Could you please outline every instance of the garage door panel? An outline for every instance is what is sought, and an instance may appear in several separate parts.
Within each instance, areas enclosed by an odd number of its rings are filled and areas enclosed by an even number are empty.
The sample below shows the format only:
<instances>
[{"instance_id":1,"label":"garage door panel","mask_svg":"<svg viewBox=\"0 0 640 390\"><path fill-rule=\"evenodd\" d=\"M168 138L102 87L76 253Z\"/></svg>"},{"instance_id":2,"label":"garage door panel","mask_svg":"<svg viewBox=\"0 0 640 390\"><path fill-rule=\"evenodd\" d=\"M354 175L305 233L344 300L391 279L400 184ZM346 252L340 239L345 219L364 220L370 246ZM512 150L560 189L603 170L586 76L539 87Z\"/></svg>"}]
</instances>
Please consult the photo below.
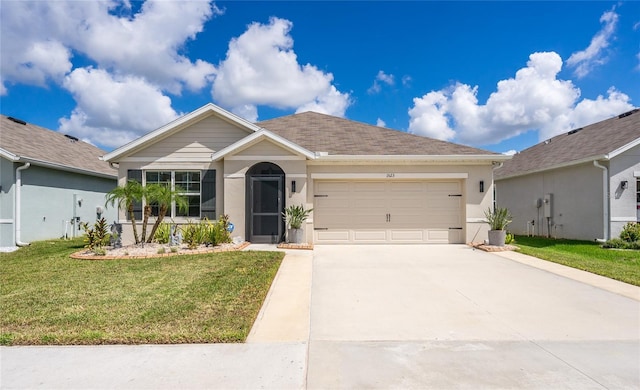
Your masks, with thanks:
<instances>
[{"instance_id":1,"label":"garage door panel","mask_svg":"<svg viewBox=\"0 0 640 390\"><path fill-rule=\"evenodd\" d=\"M461 242L461 231L449 228L462 228L463 213L461 187L461 182L397 181L316 181L316 196L314 208L314 227L330 230L318 230L315 237L318 242L375 242L430 242L434 243Z\"/></svg>"}]
</instances>

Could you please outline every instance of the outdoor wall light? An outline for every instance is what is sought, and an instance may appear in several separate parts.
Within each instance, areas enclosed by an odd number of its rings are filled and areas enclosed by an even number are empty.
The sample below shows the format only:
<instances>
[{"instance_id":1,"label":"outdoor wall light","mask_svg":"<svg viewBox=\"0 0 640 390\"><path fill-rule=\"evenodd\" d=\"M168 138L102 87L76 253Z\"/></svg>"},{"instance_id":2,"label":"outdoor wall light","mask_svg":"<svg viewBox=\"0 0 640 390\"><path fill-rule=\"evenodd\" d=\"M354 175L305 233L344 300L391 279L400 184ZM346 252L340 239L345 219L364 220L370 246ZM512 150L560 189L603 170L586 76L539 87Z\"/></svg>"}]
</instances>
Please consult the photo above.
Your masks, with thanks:
<instances>
[{"instance_id":1,"label":"outdoor wall light","mask_svg":"<svg viewBox=\"0 0 640 390\"><path fill-rule=\"evenodd\" d=\"M479 183L479 192L482 193L484 192L484 182L482 179Z\"/></svg>"},{"instance_id":2,"label":"outdoor wall light","mask_svg":"<svg viewBox=\"0 0 640 390\"><path fill-rule=\"evenodd\" d=\"M624 180L622 181L621 181L620 185L622 189L627 189L628 187L628 181Z\"/></svg>"},{"instance_id":3,"label":"outdoor wall light","mask_svg":"<svg viewBox=\"0 0 640 390\"><path fill-rule=\"evenodd\" d=\"M293 180L291 182L291 190L294 194L296 191L296 182L297 181Z\"/></svg>"}]
</instances>

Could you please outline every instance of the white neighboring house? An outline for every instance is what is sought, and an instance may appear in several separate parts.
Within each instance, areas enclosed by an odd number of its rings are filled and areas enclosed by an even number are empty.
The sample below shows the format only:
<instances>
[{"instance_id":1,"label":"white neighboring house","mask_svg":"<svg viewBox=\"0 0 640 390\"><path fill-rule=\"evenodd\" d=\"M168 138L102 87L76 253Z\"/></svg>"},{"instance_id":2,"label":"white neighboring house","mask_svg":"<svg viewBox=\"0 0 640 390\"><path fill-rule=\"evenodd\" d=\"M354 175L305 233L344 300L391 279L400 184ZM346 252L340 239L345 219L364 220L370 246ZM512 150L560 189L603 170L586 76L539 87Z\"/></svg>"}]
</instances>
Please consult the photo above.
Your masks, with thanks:
<instances>
[{"instance_id":1,"label":"white neighboring house","mask_svg":"<svg viewBox=\"0 0 640 390\"><path fill-rule=\"evenodd\" d=\"M495 172L496 190L496 199L498 206L508 208L514 218L508 230L516 234L530 234L563 238L593 240L617 238L626 223L640 221L640 109L635 109L618 116L559 135L520 152Z\"/></svg>"},{"instance_id":2,"label":"white neighboring house","mask_svg":"<svg viewBox=\"0 0 640 390\"><path fill-rule=\"evenodd\" d=\"M30 124L18 119L1 115L0 120L0 248L10 250L33 241L59 238L64 236L71 237L84 234L79 227L79 221L92 223L101 215L111 222L118 216L113 208L105 209L105 194L117 186L117 171L98 158L106 152L71 136Z\"/></svg>"},{"instance_id":3,"label":"white neighboring house","mask_svg":"<svg viewBox=\"0 0 640 390\"><path fill-rule=\"evenodd\" d=\"M304 226L306 241L316 243L462 243L486 238L487 227L483 213L493 202L493 167L510 157L478 149L312 112L307 112L273 119L253 124L212 104L208 104L105 155L103 160L119 164L118 185L124 185L129 178L145 184L164 183L185 189L191 207L182 213L173 206L167 218L179 224L203 218L215 219L226 213L235 227L233 238L259 242L281 242L285 229L281 213L286 206L301 204L314 211ZM125 226L123 239L130 242L131 229ZM127 223L125 213L121 210L120 221Z\"/></svg>"}]
</instances>

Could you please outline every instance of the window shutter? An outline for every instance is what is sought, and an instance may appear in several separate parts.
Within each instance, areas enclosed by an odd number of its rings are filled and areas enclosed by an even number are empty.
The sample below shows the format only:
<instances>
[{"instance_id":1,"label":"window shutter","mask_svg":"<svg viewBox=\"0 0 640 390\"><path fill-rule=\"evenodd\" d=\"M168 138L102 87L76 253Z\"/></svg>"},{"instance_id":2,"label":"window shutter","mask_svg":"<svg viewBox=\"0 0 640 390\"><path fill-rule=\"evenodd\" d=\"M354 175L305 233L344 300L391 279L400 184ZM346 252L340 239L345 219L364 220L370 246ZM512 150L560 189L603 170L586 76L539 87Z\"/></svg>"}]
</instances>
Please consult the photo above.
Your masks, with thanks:
<instances>
[{"instance_id":1,"label":"window shutter","mask_svg":"<svg viewBox=\"0 0 640 390\"><path fill-rule=\"evenodd\" d=\"M134 180L141 184L142 184L142 170L127 170L127 180ZM134 202L134 216L137 221L142 220L142 202ZM129 219L128 211L126 214L127 219Z\"/></svg>"},{"instance_id":2,"label":"window shutter","mask_svg":"<svg viewBox=\"0 0 640 390\"><path fill-rule=\"evenodd\" d=\"M202 172L201 193L201 218L206 218L210 220L216 220L216 170L206 170Z\"/></svg>"}]
</instances>

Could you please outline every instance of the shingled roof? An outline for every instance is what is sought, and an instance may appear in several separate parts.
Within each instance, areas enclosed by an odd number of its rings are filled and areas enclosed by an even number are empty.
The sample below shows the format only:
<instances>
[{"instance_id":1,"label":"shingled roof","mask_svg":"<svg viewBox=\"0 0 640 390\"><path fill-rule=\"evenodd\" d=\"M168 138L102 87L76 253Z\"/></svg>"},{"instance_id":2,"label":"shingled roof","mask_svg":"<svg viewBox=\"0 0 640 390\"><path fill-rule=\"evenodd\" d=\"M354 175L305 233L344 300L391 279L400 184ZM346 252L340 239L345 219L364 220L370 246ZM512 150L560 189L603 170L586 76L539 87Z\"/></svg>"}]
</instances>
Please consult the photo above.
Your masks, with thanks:
<instances>
[{"instance_id":1,"label":"shingled roof","mask_svg":"<svg viewBox=\"0 0 640 390\"><path fill-rule=\"evenodd\" d=\"M326 152L330 155L498 155L495 153L475 148L429 138L327 115L314 112L305 112L260 122L256 124L312 152Z\"/></svg>"},{"instance_id":2,"label":"shingled roof","mask_svg":"<svg viewBox=\"0 0 640 390\"><path fill-rule=\"evenodd\" d=\"M562 134L524 150L517 154L510 160L505 162L503 167L495 171L495 179L499 179L522 175L593 160L609 159L609 155L626 146L640 143L640 109L635 109L621 115Z\"/></svg>"},{"instance_id":3,"label":"shingled roof","mask_svg":"<svg viewBox=\"0 0 640 390\"><path fill-rule=\"evenodd\" d=\"M92 145L64 135L64 134L17 120L13 120L4 115L0 115L0 150L16 161L32 162L37 165L45 165L80 171L84 171L88 174L95 174L117 177L117 171L110 167L109 163L98 160L106 152Z\"/></svg>"}]
</instances>

